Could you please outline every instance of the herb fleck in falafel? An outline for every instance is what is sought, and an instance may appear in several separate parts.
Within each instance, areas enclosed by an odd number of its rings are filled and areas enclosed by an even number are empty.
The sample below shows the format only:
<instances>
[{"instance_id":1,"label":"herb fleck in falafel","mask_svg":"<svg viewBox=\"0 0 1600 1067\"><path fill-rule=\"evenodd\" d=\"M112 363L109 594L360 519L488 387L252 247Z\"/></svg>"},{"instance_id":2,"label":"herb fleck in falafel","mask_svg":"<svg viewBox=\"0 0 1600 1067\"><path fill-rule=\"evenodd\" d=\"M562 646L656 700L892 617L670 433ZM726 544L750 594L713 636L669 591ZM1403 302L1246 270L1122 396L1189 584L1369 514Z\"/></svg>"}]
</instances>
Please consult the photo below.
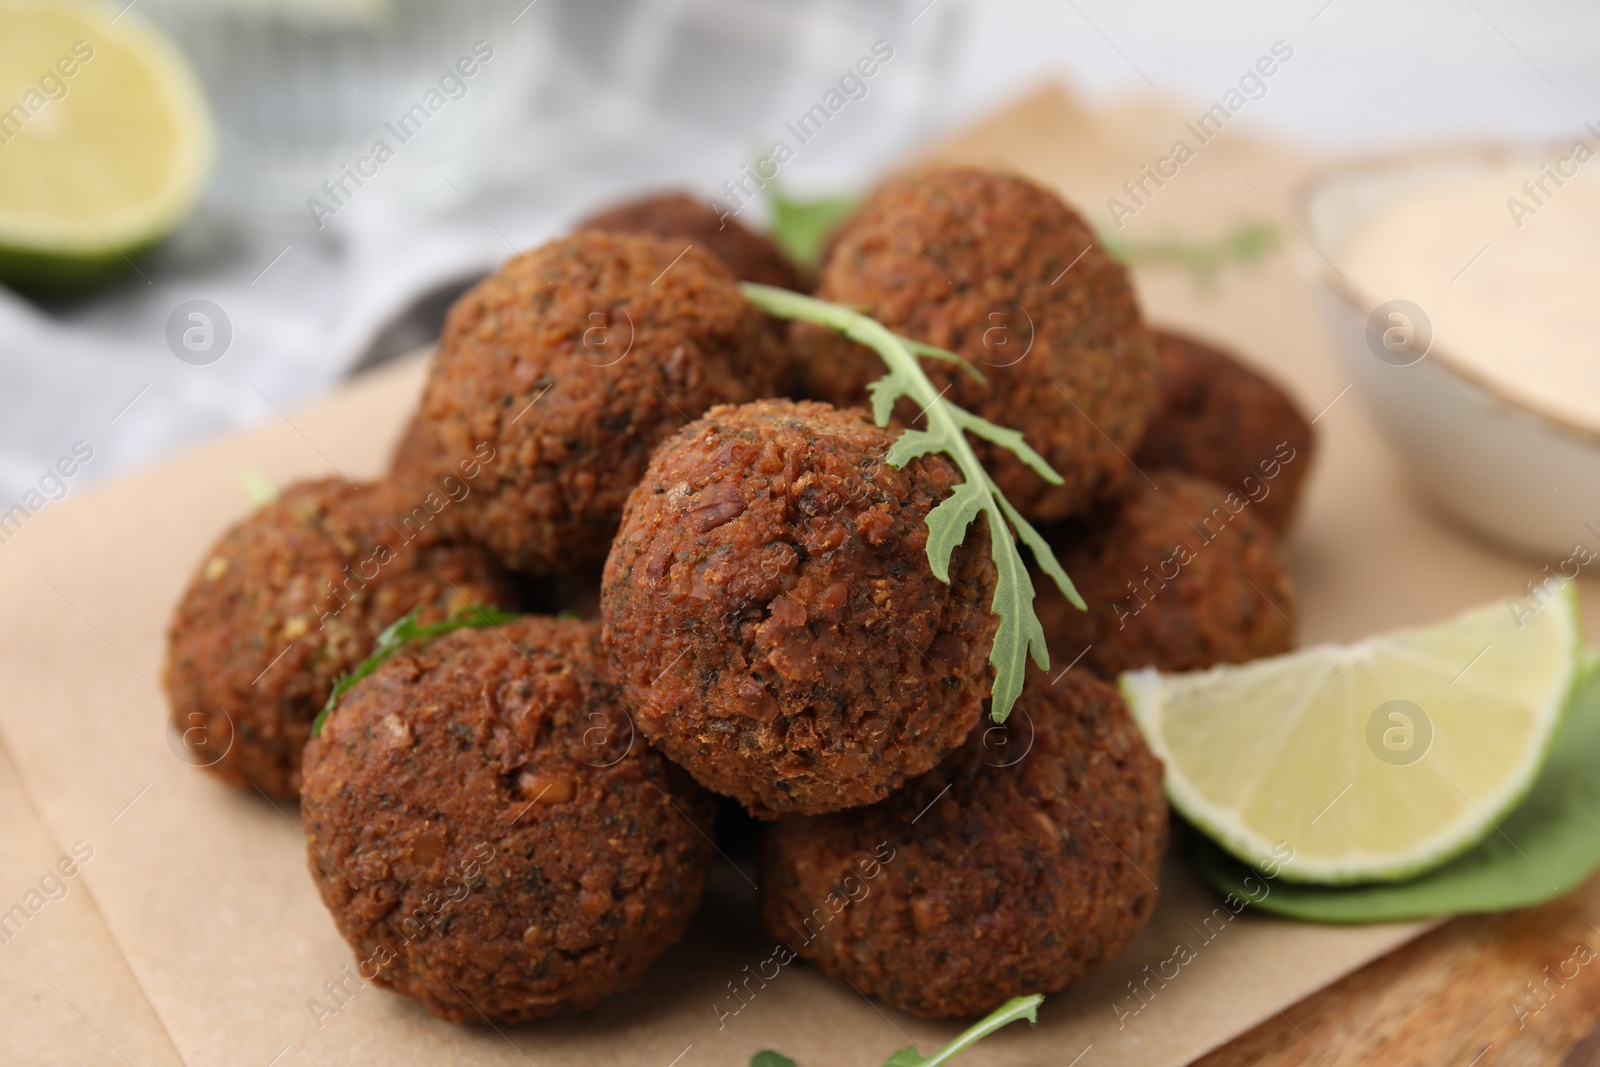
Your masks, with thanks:
<instances>
[{"instance_id":1,"label":"herb fleck in falafel","mask_svg":"<svg viewBox=\"0 0 1600 1067\"><path fill-rule=\"evenodd\" d=\"M596 623L529 617L492 629L460 630L421 647L403 650L350 691L307 750L303 810L311 873L340 931L356 952L363 976L416 999L442 1018L514 1022L592 1006L607 995L636 984L651 963L684 933L701 898L710 867L712 807L706 794L635 735L606 671Z\"/></svg>"},{"instance_id":2,"label":"herb fleck in falafel","mask_svg":"<svg viewBox=\"0 0 1600 1067\"><path fill-rule=\"evenodd\" d=\"M768 401L715 409L662 446L631 497L603 577L602 612L610 661L646 737L708 787L742 801L759 818L792 811L814 813L874 802L960 744L977 722L990 685L987 658L997 622L988 610L996 582L985 528L975 526L953 555L948 586L933 576L926 558L926 516L959 478L942 456L920 457L898 471L883 459L895 436L862 413L812 402Z\"/></svg>"},{"instance_id":3,"label":"herb fleck in falafel","mask_svg":"<svg viewBox=\"0 0 1600 1067\"><path fill-rule=\"evenodd\" d=\"M889 182L835 236L815 295L864 310L896 333L963 354L989 378L986 386L948 365L929 363L926 371L954 402L992 421L1017 428L1065 480L1052 487L1004 449L976 441L980 456L1009 500L1030 520L1053 521L1083 510L1116 489L1127 473L1126 455L1136 448L1155 397L1154 353L1125 270L1099 247L1089 226L1052 192L1023 178L969 168L934 170ZM806 395L841 405L864 403L867 384L883 373L871 351L815 326L795 325L790 333Z\"/></svg>"},{"instance_id":4,"label":"herb fleck in falafel","mask_svg":"<svg viewBox=\"0 0 1600 1067\"><path fill-rule=\"evenodd\" d=\"M1005 725L978 730L959 751L879 804L827 815L781 819L763 841L761 908L765 929L831 975L848 980L862 993L922 1017L959 1017L983 1014L1017 994L1056 991L1121 955L1155 910L1159 864L1167 841L1167 808L1161 787L1161 769L1114 690L1075 670L1053 685L1035 675ZM863 856L877 860L870 883L862 880Z\"/></svg>"},{"instance_id":5,"label":"herb fleck in falafel","mask_svg":"<svg viewBox=\"0 0 1600 1067\"><path fill-rule=\"evenodd\" d=\"M417 607L422 622L434 622L474 604L512 606L514 593L496 562L480 547L448 541L432 514L389 483L353 485L339 478L292 485L276 500L228 530L211 548L179 603L169 627L164 679L174 729L185 738L194 759L232 784L292 800L300 791L301 749L336 680L370 654L380 631Z\"/></svg>"},{"instance_id":6,"label":"herb fleck in falafel","mask_svg":"<svg viewBox=\"0 0 1600 1067\"><path fill-rule=\"evenodd\" d=\"M1312 428L1291 399L1276 385L1218 347L1170 330L1153 330L1158 362L1159 397L1135 461L1141 467L1177 467L1251 498L1254 515L1279 535L1288 528L1313 456Z\"/></svg>"},{"instance_id":7,"label":"herb fleck in falafel","mask_svg":"<svg viewBox=\"0 0 1600 1067\"><path fill-rule=\"evenodd\" d=\"M1295 597L1290 575L1271 530L1255 517L1249 498L1182 471L1156 468L1131 481L1122 495L1091 514L1045 531L1060 562L1073 577L1090 610L1082 613L1048 591L1034 602L1054 660L1076 663L1107 679L1149 665L1165 671L1199 670L1220 663L1238 663L1291 650L1295 642Z\"/></svg>"},{"instance_id":8,"label":"herb fleck in falafel","mask_svg":"<svg viewBox=\"0 0 1600 1067\"><path fill-rule=\"evenodd\" d=\"M695 243L710 252L741 280L796 290L803 288L798 271L770 239L747 228L728 211L718 209L712 202L677 191L649 195L617 203L578 222L573 230L624 233L643 233Z\"/></svg>"},{"instance_id":9,"label":"herb fleck in falafel","mask_svg":"<svg viewBox=\"0 0 1600 1067\"><path fill-rule=\"evenodd\" d=\"M420 409L422 446L407 450L405 481L432 481L486 444L492 451L473 494L451 513L464 534L488 547L510 570L538 574L561 573L603 559L628 493L640 479L655 445L712 405L770 395L786 372L786 351L765 316L745 302L727 268L701 249L651 236L591 232L560 239L508 261L498 273L471 289L452 307Z\"/></svg>"}]
</instances>

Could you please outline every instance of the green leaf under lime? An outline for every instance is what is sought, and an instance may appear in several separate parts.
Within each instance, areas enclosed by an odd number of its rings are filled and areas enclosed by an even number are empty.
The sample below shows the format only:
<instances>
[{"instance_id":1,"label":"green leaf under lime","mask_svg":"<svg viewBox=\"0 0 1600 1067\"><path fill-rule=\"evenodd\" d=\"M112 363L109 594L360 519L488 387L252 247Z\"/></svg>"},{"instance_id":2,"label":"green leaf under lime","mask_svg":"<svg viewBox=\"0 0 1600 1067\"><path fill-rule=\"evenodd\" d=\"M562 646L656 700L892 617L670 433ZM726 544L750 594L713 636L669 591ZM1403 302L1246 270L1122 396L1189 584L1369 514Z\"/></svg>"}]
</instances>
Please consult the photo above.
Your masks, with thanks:
<instances>
[{"instance_id":1,"label":"green leaf under lime","mask_svg":"<svg viewBox=\"0 0 1600 1067\"><path fill-rule=\"evenodd\" d=\"M1478 845L1441 867L1406 882L1345 886L1315 886L1274 880L1231 857L1218 846L1196 833L1190 854L1200 875L1219 892L1232 894L1266 912L1304 920L1331 923L1376 923L1505 910L1542 904L1580 886L1600 868L1600 746L1600 662L1591 661L1575 692L1553 743L1549 759L1529 794Z\"/></svg>"}]
</instances>

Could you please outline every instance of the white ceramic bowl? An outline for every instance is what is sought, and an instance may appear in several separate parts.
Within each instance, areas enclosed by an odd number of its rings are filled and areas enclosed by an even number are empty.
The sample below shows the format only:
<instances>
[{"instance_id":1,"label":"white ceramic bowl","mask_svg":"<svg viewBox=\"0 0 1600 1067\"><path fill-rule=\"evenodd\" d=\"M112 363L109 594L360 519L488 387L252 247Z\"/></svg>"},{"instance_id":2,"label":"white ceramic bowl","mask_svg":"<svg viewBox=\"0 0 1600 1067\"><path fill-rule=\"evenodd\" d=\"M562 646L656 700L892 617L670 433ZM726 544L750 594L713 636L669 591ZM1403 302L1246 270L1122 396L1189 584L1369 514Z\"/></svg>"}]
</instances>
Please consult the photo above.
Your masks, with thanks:
<instances>
[{"instance_id":1,"label":"white ceramic bowl","mask_svg":"<svg viewBox=\"0 0 1600 1067\"><path fill-rule=\"evenodd\" d=\"M1417 488L1446 512L1494 540L1549 561L1564 561L1581 542L1600 552L1600 430L1511 394L1501 383L1462 362L1436 340L1423 352L1390 352L1368 335L1407 320L1390 318L1387 302L1406 293L1360 293L1334 268L1352 235L1398 195L1513 162L1533 172L1553 154L1536 149L1464 148L1341 163L1320 169L1303 187L1296 205L1304 235L1317 247L1296 256L1329 327L1337 353L1354 386L1400 454Z\"/></svg>"}]
</instances>

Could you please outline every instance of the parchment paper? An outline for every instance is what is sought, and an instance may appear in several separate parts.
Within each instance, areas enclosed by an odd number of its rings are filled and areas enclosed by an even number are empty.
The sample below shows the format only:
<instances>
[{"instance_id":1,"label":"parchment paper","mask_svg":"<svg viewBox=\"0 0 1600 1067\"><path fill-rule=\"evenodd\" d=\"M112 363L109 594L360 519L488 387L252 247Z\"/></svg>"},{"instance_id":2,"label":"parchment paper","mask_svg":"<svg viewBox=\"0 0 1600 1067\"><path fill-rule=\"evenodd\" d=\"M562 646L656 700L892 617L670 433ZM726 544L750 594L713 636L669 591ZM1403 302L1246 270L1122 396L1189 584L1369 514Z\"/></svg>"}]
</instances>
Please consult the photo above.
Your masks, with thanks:
<instances>
[{"instance_id":1,"label":"parchment paper","mask_svg":"<svg viewBox=\"0 0 1600 1067\"><path fill-rule=\"evenodd\" d=\"M134 978L87 890L83 873L119 833L108 817L90 836L59 845L44 828L20 784L10 758L0 750L0 910L0 1062L41 1066L54 1065L179 1064L178 1055Z\"/></svg>"},{"instance_id":2,"label":"parchment paper","mask_svg":"<svg viewBox=\"0 0 1600 1067\"><path fill-rule=\"evenodd\" d=\"M911 1042L926 1052L957 1031L879 1007L799 964L790 965L733 1016L728 987L773 951L756 926L746 874L724 865L695 931L656 966L645 985L586 1016L514 1028L448 1025L350 975L351 958L309 882L296 812L226 788L173 755L157 682L166 618L201 552L223 527L248 511L240 473L251 468L278 484L335 470L355 479L376 475L415 399L424 367L418 360L370 376L331 400L42 510L0 552L1 737L28 797L14 789L0 760L5 892L19 893L73 841L92 842L95 857L77 872L69 895L0 955L6 1053L36 1063L30 1049L51 1048L62 1062L98 1062L92 1028L117 1043L117 1062L186 1064L439 1063L606 1065L744 1064L758 1048L778 1048L808 1066L876 1063ZM1290 544L1308 641L1347 639L1519 591L1540 564L1503 557L1444 526L1413 501L1353 395L1346 395L1298 284L1281 252L1203 292L1183 275L1147 274L1139 280L1150 315L1231 341L1287 382L1318 420L1322 448L1307 510ZM1037 1031L1016 1026L965 1056L969 1064L1180 1065L1416 934L1419 925L1330 929L1230 913L1177 862L1168 860L1161 911L1124 961L1047 1004ZM1103 199L1168 145L1181 117L1149 107L1090 117L1047 90L935 154L1016 167L1056 185L1103 223ZM1208 235L1246 218L1273 220L1302 164L1228 132L1129 224L1128 233ZM42 1006L14 1012L67 959L95 977L68 990L81 1016ZM1592 612L1600 599L1592 583L1583 593Z\"/></svg>"}]
</instances>

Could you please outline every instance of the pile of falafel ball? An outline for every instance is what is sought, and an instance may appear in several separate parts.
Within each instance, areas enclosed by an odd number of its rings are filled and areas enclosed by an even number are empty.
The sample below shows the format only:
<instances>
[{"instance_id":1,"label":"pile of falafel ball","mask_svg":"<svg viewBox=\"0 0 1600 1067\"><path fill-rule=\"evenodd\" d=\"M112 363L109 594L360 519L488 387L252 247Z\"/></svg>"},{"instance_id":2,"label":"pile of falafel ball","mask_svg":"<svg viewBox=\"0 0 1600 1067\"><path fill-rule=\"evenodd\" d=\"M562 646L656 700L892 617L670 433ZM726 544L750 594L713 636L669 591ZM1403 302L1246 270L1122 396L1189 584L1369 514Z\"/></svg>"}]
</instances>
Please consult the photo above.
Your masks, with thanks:
<instances>
[{"instance_id":1,"label":"pile of falafel ball","mask_svg":"<svg viewBox=\"0 0 1600 1067\"><path fill-rule=\"evenodd\" d=\"M587 1007L631 985L692 923L730 817L758 819L761 920L788 950L869 996L923 1017L975 1017L1020 993L1055 992L1120 955L1153 912L1168 826L1161 772L1113 685L1124 669L1188 670L1288 651L1294 640L1295 595L1276 540L1290 521L1311 454L1310 427L1281 390L1209 343L1146 327L1126 272L1056 193L1018 176L956 167L892 179L832 236L814 280L731 216L687 195L652 196L591 218L570 234L513 257L453 305L419 407L385 479L360 486L335 478L297 484L224 534L202 561L171 622L165 683L180 732L230 744L211 769L230 784L301 803L311 876L366 976L450 1020L521 1021ZM899 334L964 355L987 383L931 361L926 372L960 406L1016 430L1064 477L1052 487L1007 452L975 442L997 486L1048 538L1090 607L1079 613L1045 580L1034 581L1054 669L1033 673L1004 727L987 720L996 572L981 523L954 552L947 584L929 570L925 517L961 478L941 455L890 467L884 455L914 409L880 429L864 406L877 355L822 327L778 322L743 299L738 279L781 285L864 311ZM414 609L429 624L476 604L529 613L405 647L347 693L315 738L311 726L336 681L371 653L382 630Z\"/></svg>"}]
</instances>

